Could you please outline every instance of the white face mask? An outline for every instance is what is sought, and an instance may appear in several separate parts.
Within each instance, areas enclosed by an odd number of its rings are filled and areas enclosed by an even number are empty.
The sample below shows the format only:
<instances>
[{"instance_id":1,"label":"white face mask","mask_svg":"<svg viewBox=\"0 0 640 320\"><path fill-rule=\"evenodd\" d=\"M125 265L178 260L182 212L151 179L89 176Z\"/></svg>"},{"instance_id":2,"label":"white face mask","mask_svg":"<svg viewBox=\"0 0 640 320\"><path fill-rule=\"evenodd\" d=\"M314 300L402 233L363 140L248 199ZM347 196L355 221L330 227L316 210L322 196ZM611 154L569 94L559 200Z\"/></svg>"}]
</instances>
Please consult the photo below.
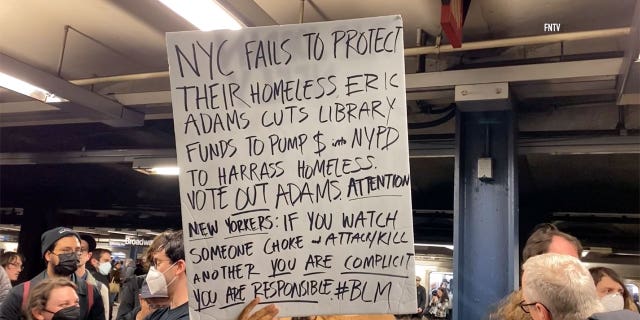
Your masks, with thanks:
<instances>
[{"instance_id":1,"label":"white face mask","mask_svg":"<svg viewBox=\"0 0 640 320\"><path fill-rule=\"evenodd\" d=\"M148 286L149 286L149 290L152 295L161 295L168 296L168 287L176 278L173 279L167 284L164 274L172 268L177 262L169 267L165 272L161 272L157 270L154 266L151 266L146 277L146 281Z\"/></svg>"},{"instance_id":2,"label":"white face mask","mask_svg":"<svg viewBox=\"0 0 640 320\"><path fill-rule=\"evenodd\" d=\"M619 293L613 293L602 297L600 300L606 311L612 311L623 310L624 308L624 301L623 296Z\"/></svg>"},{"instance_id":3,"label":"white face mask","mask_svg":"<svg viewBox=\"0 0 640 320\"><path fill-rule=\"evenodd\" d=\"M111 263L109 262L103 262L99 264L98 272L103 275L108 275L111 270Z\"/></svg>"}]
</instances>

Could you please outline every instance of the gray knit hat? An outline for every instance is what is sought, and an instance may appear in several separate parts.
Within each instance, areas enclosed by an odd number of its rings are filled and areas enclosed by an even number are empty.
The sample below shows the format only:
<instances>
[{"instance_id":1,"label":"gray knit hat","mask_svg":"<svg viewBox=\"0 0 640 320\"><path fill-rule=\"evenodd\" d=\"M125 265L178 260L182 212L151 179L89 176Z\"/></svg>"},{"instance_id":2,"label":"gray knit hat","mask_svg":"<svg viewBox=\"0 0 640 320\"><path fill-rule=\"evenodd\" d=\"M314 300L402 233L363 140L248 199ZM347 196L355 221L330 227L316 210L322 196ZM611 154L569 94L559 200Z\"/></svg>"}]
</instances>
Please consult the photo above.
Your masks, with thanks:
<instances>
[{"instance_id":1,"label":"gray knit hat","mask_svg":"<svg viewBox=\"0 0 640 320\"><path fill-rule=\"evenodd\" d=\"M49 230L43 233L41 237L41 255L44 256L45 252L57 241L62 238L70 236L75 236L80 242L80 235L73 230L69 228L63 227L58 227Z\"/></svg>"}]
</instances>

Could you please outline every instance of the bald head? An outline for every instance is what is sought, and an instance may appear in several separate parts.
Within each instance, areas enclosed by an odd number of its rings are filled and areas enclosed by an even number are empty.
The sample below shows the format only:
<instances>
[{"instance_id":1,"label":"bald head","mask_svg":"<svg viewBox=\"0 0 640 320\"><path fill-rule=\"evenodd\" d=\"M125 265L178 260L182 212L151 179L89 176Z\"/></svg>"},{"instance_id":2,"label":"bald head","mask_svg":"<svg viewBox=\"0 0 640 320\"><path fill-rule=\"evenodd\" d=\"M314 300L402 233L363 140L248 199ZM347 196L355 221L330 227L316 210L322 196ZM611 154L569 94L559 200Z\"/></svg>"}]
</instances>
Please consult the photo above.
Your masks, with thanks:
<instances>
[{"instance_id":1,"label":"bald head","mask_svg":"<svg viewBox=\"0 0 640 320\"><path fill-rule=\"evenodd\" d=\"M578 239L568 234L561 231L553 224L543 224L538 226L528 239L523 250L522 255L523 261L527 261L531 257L545 253L555 253L564 254L579 258L582 250L582 247Z\"/></svg>"},{"instance_id":2,"label":"bald head","mask_svg":"<svg viewBox=\"0 0 640 320\"><path fill-rule=\"evenodd\" d=\"M579 259L580 257L578 249L574 243L561 236L553 235L547 251L549 253L554 253L568 255Z\"/></svg>"}]
</instances>

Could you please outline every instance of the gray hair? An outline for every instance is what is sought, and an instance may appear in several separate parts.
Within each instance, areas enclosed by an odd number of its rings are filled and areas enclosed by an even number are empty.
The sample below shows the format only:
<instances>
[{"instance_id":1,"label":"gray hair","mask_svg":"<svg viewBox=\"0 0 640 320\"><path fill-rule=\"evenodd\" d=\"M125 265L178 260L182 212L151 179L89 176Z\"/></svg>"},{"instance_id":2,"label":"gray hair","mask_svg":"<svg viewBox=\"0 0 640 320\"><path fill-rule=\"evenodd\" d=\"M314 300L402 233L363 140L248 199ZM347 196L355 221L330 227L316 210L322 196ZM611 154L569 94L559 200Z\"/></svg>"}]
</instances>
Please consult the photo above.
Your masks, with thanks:
<instances>
[{"instance_id":1,"label":"gray hair","mask_svg":"<svg viewBox=\"0 0 640 320\"><path fill-rule=\"evenodd\" d=\"M554 320L579 320L586 319L594 313L605 311L599 301L593 280L589 272L578 259L571 256L551 253L547 253L529 258L523 266L523 293L527 298L527 303L539 302L543 304L551 313Z\"/></svg>"}]
</instances>

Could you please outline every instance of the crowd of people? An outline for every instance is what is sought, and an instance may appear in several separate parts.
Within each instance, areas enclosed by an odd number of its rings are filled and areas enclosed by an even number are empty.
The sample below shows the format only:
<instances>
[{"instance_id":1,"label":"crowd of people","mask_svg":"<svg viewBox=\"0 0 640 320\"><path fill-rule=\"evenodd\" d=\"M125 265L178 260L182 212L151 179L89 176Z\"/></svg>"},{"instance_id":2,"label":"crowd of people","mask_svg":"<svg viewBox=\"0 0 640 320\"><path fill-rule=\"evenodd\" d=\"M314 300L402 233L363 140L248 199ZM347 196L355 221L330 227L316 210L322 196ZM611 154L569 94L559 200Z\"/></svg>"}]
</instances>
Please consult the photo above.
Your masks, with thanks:
<instances>
[{"instance_id":1,"label":"crowd of people","mask_svg":"<svg viewBox=\"0 0 640 320\"><path fill-rule=\"evenodd\" d=\"M41 257L46 264L46 269L32 279L13 286L11 281L16 281L25 261L21 255L10 252L4 252L0 258L1 265L0 272L0 319L12 320L21 319L56 320L96 320L125 319L122 314L111 315L109 311L113 305L116 296L120 291L120 279L136 277L134 264L128 263L123 271L116 265L111 265L111 254L109 250L96 248L95 239L77 233L69 228L59 227L44 232L41 237ZM131 295L126 298L139 301L138 307L127 313L135 319L189 319L186 274L186 266L181 231L169 231L158 236L148 250L147 260L151 265L145 279L149 293L141 290L140 294ZM244 308L237 320L272 320L278 312L277 306L270 304L254 312L259 300L255 299ZM173 275L170 281L166 281L166 276Z\"/></svg>"},{"instance_id":2,"label":"crowd of people","mask_svg":"<svg viewBox=\"0 0 640 320\"><path fill-rule=\"evenodd\" d=\"M75 320L79 319L106 320L158 320L189 319L187 274L182 231L166 231L157 236L150 245L143 260L112 263L111 250L96 248L96 240L85 234L81 236L72 229L59 227L47 231L41 235L41 257L46 263L46 269L35 277L20 284L16 283L26 261L21 254L14 252L3 252L0 259L0 319ZM544 224L531 234L523 250L521 289L510 294L497 304L487 316L488 319L513 320L595 320L640 319L637 303L627 289L622 279L614 270L604 267L586 269L579 259L582 248L578 239L557 229L554 225ZM429 292L421 285L421 278L416 276L417 304L416 313L401 315L321 316L295 317L291 320L318 320L363 319L380 320L403 319L451 319L453 305L450 281L443 281L440 286ZM260 301L256 298L247 304L237 320L275 320L279 309L273 303L255 310ZM114 301L120 301L117 312L113 312Z\"/></svg>"}]
</instances>

